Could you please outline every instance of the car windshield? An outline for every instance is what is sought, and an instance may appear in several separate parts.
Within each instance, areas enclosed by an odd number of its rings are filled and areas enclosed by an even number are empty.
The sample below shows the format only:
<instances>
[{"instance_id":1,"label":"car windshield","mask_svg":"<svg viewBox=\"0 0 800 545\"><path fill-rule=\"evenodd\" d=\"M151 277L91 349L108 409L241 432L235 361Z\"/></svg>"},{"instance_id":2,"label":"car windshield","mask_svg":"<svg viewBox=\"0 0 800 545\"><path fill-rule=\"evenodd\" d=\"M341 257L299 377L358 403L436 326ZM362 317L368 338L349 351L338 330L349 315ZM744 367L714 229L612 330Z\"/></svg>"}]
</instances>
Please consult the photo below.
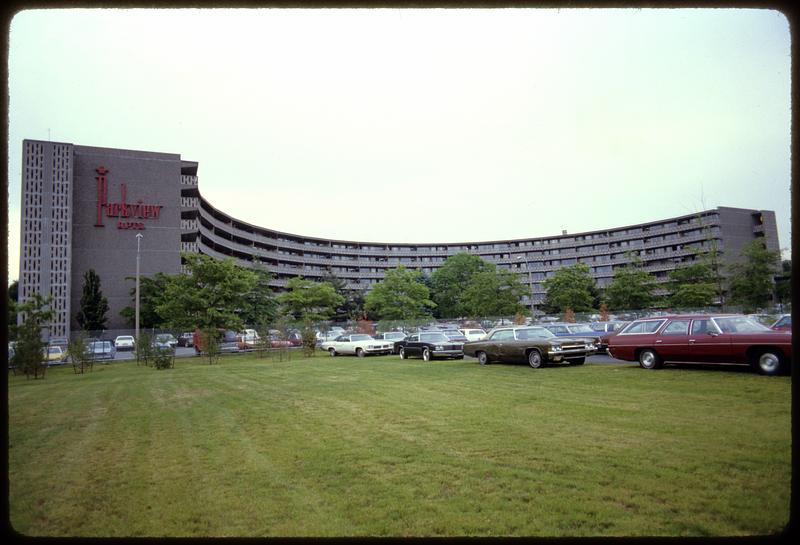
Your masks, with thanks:
<instances>
[{"instance_id":1,"label":"car windshield","mask_svg":"<svg viewBox=\"0 0 800 545\"><path fill-rule=\"evenodd\" d=\"M117 338L117 340L122 341L132 341L134 337L130 336L121 336Z\"/></svg>"},{"instance_id":2,"label":"car windshield","mask_svg":"<svg viewBox=\"0 0 800 545\"><path fill-rule=\"evenodd\" d=\"M587 333L594 334L594 330L588 325L584 324L579 324L577 325L569 326L568 329L571 333Z\"/></svg>"},{"instance_id":3,"label":"car windshield","mask_svg":"<svg viewBox=\"0 0 800 545\"><path fill-rule=\"evenodd\" d=\"M748 317L740 316L734 316L730 317L718 317L713 319L722 332L727 333L753 332L766 331L771 331L768 327L763 325Z\"/></svg>"},{"instance_id":4,"label":"car windshield","mask_svg":"<svg viewBox=\"0 0 800 545\"><path fill-rule=\"evenodd\" d=\"M168 341L172 339L172 335L168 334L159 334L161 335L157 335L156 339L159 341Z\"/></svg>"},{"instance_id":5,"label":"car windshield","mask_svg":"<svg viewBox=\"0 0 800 545\"><path fill-rule=\"evenodd\" d=\"M555 337L555 334L548 330L542 327L531 327L533 328L516 329L516 338L519 340L527 340L549 338Z\"/></svg>"},{"instance_id":6,"label":"car windshield","mask_svg":"<svg viewBox=\"0 0 800 545\"><path fill-rule=\"evenodd\" d=\"M448 337L442 333L425 333L420 335L420 340L424 342L445 342L449 341Z\"/></svg>"},{"instance_id":7,"label":"car windshield","mask_svg":"<svg viewBox=\"0 0 800 545\"><path fill-rule=\"evenodd\" d=\"M370 335L364 334L358 334L354 335L349 336L352 342L353 341L373 340L373 339Z\"/></svg>"},{"instance_id":8,"label":"car windshield","mask_svg":"<svg viewBox=\"0 0 800 545\"><path fill-rule=\"evenodd\" d=\"M59 353L60 355L61 351L61 348L59 347L49 347L48 351L50 354Z\"/></svg>"}]
</instances>

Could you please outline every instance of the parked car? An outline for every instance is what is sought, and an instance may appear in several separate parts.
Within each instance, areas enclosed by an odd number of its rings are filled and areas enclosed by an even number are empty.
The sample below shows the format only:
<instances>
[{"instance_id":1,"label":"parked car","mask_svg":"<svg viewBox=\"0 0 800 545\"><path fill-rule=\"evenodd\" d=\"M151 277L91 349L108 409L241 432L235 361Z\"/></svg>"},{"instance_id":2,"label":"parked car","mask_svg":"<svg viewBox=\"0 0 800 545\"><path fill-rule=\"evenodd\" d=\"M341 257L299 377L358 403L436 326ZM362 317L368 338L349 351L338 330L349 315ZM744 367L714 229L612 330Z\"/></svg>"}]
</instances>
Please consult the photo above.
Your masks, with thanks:
<instances>
[{"instance_id":1,"label":"parked car","mask_svg":"<svg viewBox=\"0 0 800 545\"><path fill-rule=\"evenodd\" d=\"M593 337L598 337L598 333L588 324L582 323L548 323L541 326L545 328L557 336L566 336L573 337L580 336Z\"/></svg>"},{"instance_id":2,"label":"parked car","mask_svg":"<svg viewBox=\"0 0 800 545\"><path fill-rule=\"evenodd\" d=\"M423 331L410 335L401 341L395 343L396 348L402 360L414 356L421 357L425 362L440 357L462 359L464 354L463 349L464 343L451 340L444 332L432 331Z\"/></svg>"},{"instance_id":3,"label":"parked car","mask_svg":"<svg viewBox=\"0 0 800 545\"><path fill-rule=\"evenodd\" d=\"M584 337L558 337L543 326L519 326L517 327L503 327L494 329L489 332L486 339L479 341L470 341L464 345L464 354L477 358L482 366L494 361L509 362L527 362L532 368L539 368L551 362L566 362L579 365L585 363L586 357L595 354L596 344L592 338Z\"/></svg>"},{"instance_id":4,"label":"parked car","mask_svg":"<svg viewBox=\"0 0 800 545\"><path fill-rule=\"evenodd\" d=\"M107 340L95 340L89 342L87 345L87 356L93 360L113 360L116 355L116 349L113 343Z\"/></svg>"},{"instance_id":5,"label":"parked car","mask_svg":"<svg viewBox=\"0 0 800 545\"><path fill-rule=\"evenodd\" d=\"M447 336L449 340L463 344L469 340L461 331L457 330L446 330L442 332Z\"/></svg>"},{"instance_id":6,"label":"parked car","mask_svg":"<svg viewBox=\"0 0 800 545\"><path fill-rule=\"evenodd\" d=\"M624 321L597 321L589 324L592 330L597 333L607 333L617 331L621 329L630 322Z\"/></svg>"},{"instance_id":7,"label":"parked car","mask_svg":"<svg viewBox=\"0 0 800 545\"><path fill-rule=\"evenodd\" d=\"M616 334L624 328L630 322L620 321L608 321L606 322L595 322L590 325L599 337L599 341L597 349L598 353L607 353L608 341L610 337Z\"/></svg>"},{"instance_id":8,"label":"parked car","mask_svg":"<svg viewBox=\"0 0 800 545\"><path fill-rule=\"evenodd\" d=\"M183 347L192 347L194 344L194 334L191 332L183 332L178 338L178 346Z\"/></svg>"},{"instance_id":9,"label":"parked car","mask_svg":"<svg viewBox=\"0 0 800 545\"><path fill-rule=\"evenodd\" d=\"M253 329L246 329L239 333L240 349L245 349L257 347L260 342L261 338L257 331Z\"/></svg>"},{"instance_id":10,"label":"parked car","mask_svg":"<svg viewBox=\"0 0 800 545\"><path fill-rule=\"evenodd\" d=\"M468 341L480 340L486 337L486 331L482 329L470 328L466 328L458 330L466 337Z\"/></svg>"},{"instance_id":11,"label":"parked car","mask_svg":"<svg viewBox=\"0 0 800 545\"><path fill-rule=\"evenodd\" d=\"M749 364L755 371L769 376L789 371L792 356L791 341L791 332L775 331L744 315L705 315L683 315L641 319L633 321L623 330L609 340L609 354L615 358L628 361L638 361L641 367L647 369L657 369L669 362Z\"/></svg>"},{"instance_id":12,"label":"parked car","mask_svg":"<svg viewBox=\"0 0 800 545\"><path fill-rule=\"evenodd\" d=\"M791 331L792 323L792 318L791 314L784 314L774 323L770 327L770 329L781 331Z\"/></svg>"},{"instance_id":13,"label":"parked car","mask_svg":"<svg viewBox=\"0 0 800 545\"><path fill-rule=\"evenodd\" d=\"M43 352L44 360L48 365L57 365L64 364L67 358L67 352L60 346L52 346L52 345L44 348Z\"/></svg>"},{"instance_id":14,"label":"parked car","mask_svg":"<svg viewBox=\"0 0 800 545\"><path fill-rule=\"evenodd\" d=\"M239 340L235 332L231 330L218 329L217 334L218 350L223 353L232 352L237 352L240 350L239 345ZM196 354L200 355L204 352L203 337L199 330L193 333L193 343Z\"/></svg>"},{"instance_id":15,"label":"parked car","mask_svg":"<svg viewBox=\"0 0 800 545\"><path fill-rule=\"evenodd\" d=\"M117 351L124 350L135 350L135 340L133 336L127 335L123 335L115 337L114 345Z\"/></svg>"},{"instance_id":16,"label":"parked car","mask_svg":"<svg viewBox=\"0 0 800 545\"><path fill-rule=\"evenodd\" d=\"M401 341L407 337L406 333L396 331L377 333L374 337L377 340L383 340L388 342L392 344L392 353L395 354L399 353L399 349L396 345L397 342Z\"/></svg>"},{"instance_id":17,"label":"parked car","mask_svg":"<svg viewBox=\"0 0 800 545\"><path fill-rule=\"evenodd\" d=\"M393 347L393 343L383 340L378 340L366 334L348 334L342 335L331 341L323 342L320 346L321 349L327 351L332 356L336 356L340 354L354 354L359 357L363 357L367 355L382 354L391 354Z\"/></svg>"},{"instance_id":18,"label":"parked car","mask_svg":"<svg viewBox=\"0 0 800 545\"><path fill-rule=\"evenodd\" d=\"M299 347L303 345L302 334L298 331L293 331L288 334L287 339L290 346L295 347Z\"/></svg>"},{"instance_id":19,"label":"parked car","mask_svg":"<svg viewBox=\"0 0 800 545\"><path fill-rule=\"evenodd\" d=\"M164 346L167 345L172 349L176 348L178 344L178 340L170 333L163 333L161 334L157 334L154 338L154 345Z\"/></svg>"},{"instance_id":20,"label":"parked car","mask_svg":"<svg viewBox=\"0 0 800 545\"><path fill-rule=\"evenodd\" d=\"M329 331L324 333L322 332L316 332L317 345L327 341L331 341L345 333L343 332L333 331Z\"/></svg>"}]
</instances>

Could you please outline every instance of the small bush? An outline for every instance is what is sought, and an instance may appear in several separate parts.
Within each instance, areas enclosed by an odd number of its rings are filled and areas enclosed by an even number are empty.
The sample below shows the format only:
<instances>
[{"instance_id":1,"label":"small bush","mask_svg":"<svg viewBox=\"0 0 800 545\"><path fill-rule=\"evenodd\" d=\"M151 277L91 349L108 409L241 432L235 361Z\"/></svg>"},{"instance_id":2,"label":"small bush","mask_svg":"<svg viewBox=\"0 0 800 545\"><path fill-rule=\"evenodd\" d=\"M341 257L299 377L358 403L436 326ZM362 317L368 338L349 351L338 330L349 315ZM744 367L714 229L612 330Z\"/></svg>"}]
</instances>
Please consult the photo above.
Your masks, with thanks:
<instances>
[{"instance_id":1,"label":"small bush","mask_svg":"<svg viewBox=\"0 0 800 545\"><path fill-rule=\"evenodd\" d=\"M172 349L164 348L158 348L153 350L152 360L153 364L153 367L160 370L174 367L174 353Z\"/></svg>"}]
</instances>

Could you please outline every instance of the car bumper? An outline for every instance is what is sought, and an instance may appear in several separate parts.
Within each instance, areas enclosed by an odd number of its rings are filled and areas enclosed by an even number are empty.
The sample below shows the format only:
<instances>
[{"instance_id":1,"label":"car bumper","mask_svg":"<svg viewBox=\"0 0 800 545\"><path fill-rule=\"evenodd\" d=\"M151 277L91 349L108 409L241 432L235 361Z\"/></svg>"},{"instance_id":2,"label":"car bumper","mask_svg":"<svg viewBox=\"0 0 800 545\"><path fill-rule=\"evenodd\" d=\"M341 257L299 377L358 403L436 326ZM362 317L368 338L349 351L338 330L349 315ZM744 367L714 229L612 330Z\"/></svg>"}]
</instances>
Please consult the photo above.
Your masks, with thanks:
<instances>
[{"instance_id":1,"label":"car bumper","mask_svg":"<svg viewBox=\"0 0 800 545\"><path fill-rule=\"evenodd\" d=\"M445 350L437 351L435 350L431 352L433 357L463 357L464 353L463 350Z\"/></svg>"}]
</instances>

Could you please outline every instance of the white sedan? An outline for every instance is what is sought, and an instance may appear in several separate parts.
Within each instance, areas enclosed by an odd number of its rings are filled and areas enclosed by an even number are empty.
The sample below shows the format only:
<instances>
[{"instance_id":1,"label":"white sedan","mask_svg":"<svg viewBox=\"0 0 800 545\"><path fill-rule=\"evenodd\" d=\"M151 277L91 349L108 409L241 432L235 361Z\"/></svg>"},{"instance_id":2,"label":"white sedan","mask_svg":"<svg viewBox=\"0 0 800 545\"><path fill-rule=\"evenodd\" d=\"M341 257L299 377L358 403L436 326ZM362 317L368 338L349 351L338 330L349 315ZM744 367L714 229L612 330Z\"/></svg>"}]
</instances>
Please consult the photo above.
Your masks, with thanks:
<instances>
[{"instance_id":1,"label":"white sedan","mask_svg":"<svg viewBox=\"0 0 800 545\"><path fill-rule=\"evenodd\" d=\"M346 334L329 341L324 342L320 345L320 349L327 351L332 356L336 356L342 354L354 354L359 357L375 354L390 354L393 349L393 342L377 340L366 334Z\"/></svg>"},{"instance_id":2,"label":"white sedan","mask_svg":"<svg viewBox=\"0 0 800 545\"><path fill-rule=\"evenodd\" d=\"M124 335L115 337L114 345L117 350L133 350L135 347L135 340L133 336L127 335Z\"/></svg>"}]
</instances>

